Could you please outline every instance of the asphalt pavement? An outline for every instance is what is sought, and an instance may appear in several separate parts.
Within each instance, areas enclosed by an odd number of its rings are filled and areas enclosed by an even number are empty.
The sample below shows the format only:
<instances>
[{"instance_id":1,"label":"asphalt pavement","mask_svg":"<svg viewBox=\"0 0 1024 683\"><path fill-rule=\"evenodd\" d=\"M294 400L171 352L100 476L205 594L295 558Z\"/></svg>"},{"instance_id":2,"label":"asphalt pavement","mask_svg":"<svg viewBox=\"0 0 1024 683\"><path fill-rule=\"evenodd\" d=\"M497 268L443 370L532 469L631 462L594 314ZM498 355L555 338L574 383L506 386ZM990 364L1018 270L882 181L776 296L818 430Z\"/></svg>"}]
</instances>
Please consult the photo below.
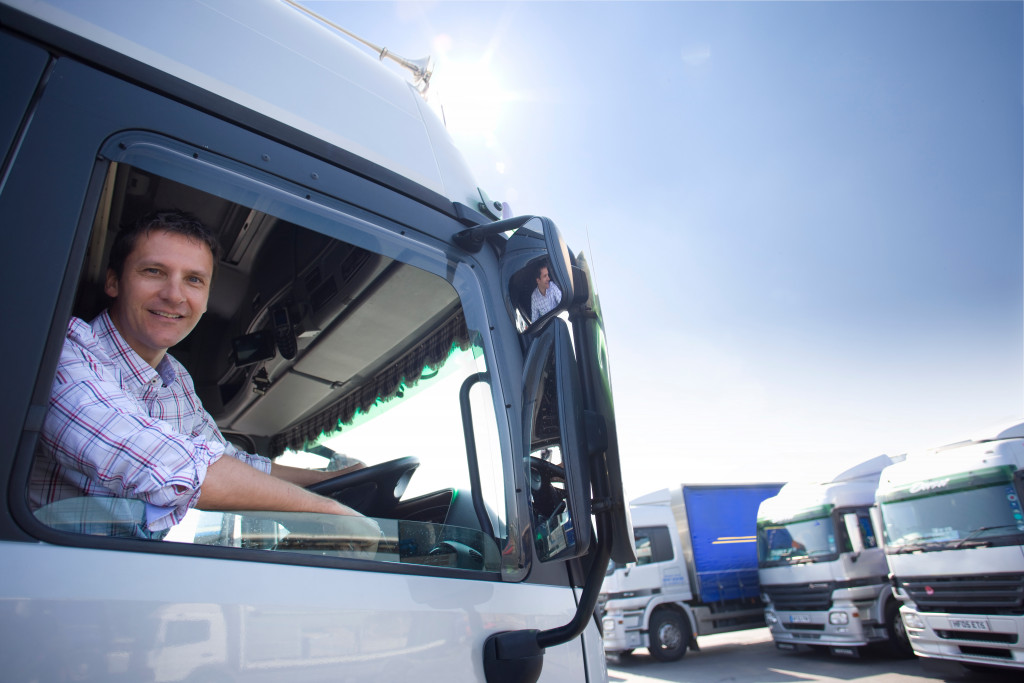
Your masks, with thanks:
<instances>
[{"instance_id":1,"label":"asphalt pavement","mask_svg":"<svg viewBox=\"0 0 1024 683\"><path fill-rule=\"evenodd\" d=\"M968 683L1010 683L1024 680L1024 673L993 670L978 672L967 671L957 663L922 659L897 659L879 652L867 651L856 659L835 657L825 652L803 649L795 654L776 650L767 628L701 637L699 641L700 651L690 651L677 662L663 663L651 658L644 648L628 656L607 658L609 683L805 683L809 681L831 683L927 683L931 682Z\"/></svg>"}]
</instances>

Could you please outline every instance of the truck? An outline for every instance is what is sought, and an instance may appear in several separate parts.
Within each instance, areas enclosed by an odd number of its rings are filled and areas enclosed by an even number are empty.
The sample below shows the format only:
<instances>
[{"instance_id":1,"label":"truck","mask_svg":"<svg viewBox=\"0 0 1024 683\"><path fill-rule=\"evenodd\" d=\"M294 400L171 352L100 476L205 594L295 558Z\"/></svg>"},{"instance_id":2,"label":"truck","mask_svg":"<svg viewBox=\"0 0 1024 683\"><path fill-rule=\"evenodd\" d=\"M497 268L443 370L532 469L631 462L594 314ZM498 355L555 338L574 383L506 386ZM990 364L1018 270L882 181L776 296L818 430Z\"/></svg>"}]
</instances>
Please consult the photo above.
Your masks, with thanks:
<instances>
[{"instance_id":1,"label":"truck","mask_svg":"<svg viewBox=\"0 0 1024 683\"><path fill-rule=\"evenodd\" d=\"M1024 509L1020 503L1024 492L1024 422L993 426L962 442L909 454L904 461L887 467L880 476L878 498L884 545L894 592L902 602L902 617L913 651L920 657L958 662L968 669L1024 669Z\"/></svg>"},{"instance_id":2,"label":"truck","mask_svg":"<svg viewBox=\"0 0 1024 683\"><path fill-rule=\"evenodd\" d=\"M603 583L601 598L604 646L607 654L627 655L637 648L646 648L654 659L671 662L682 658L689 649L699 650L697 636L763 627L765 622L758 581L755 531L758 504L780 491L780 483L751 483L747 484L687 484L646 494L630 502L636 545L636 562L612 562Z\"/></svg>"},{"instance_id":3,"label":"truck","mask_svg":"<svg viewBox=\"0 0 1024 683\"><path fill-rule=\"evenodd\" d=\"M604 681L607 673L595 608L607 564L635 559L632 531L624 498L602 308L586 258L570 250L553 219L517 214L481 187L425 97L432 66L388 52L370 53L332 23L290 0L0 0L0 248L12 258L3 275L3 353L9 360L0 421L0 633L0 669L9 680L148 681L304 681L309 680ZM147 510L138 499L71 495L40 503L35 466L56 370L71 318L89 320L103 311L108 254L118 230L149 214L172 209L193 215L212 229L219 245L206 314L171 354L186 368L205 409L226 441L248 452L326 470L350 457L367 465L311 487L360 511L364 517L254 510L191 510L163 536L141 537ZM529 296L541 264L563 294L554 310L533 317Z\"/></svg>"},{"instance_id":4,"label":"truck","mask_svg":"<svg viewBox=\"0 0 1024 683\"><path fill-rule=\"evenodd\" d=\"M877 643L896 656L908 656L910 649L899 615L900 602L894 597L888 579L886 560L872 516L879 477L884 468L905 457L880 455L863 462L822 483L788 482L777 495L762 502L757 517L759 573L765 605L765 616L777 649L796 651L802 646L824 649L841 656L858 656L863 648Z\"/></svg>"}]
</instances>

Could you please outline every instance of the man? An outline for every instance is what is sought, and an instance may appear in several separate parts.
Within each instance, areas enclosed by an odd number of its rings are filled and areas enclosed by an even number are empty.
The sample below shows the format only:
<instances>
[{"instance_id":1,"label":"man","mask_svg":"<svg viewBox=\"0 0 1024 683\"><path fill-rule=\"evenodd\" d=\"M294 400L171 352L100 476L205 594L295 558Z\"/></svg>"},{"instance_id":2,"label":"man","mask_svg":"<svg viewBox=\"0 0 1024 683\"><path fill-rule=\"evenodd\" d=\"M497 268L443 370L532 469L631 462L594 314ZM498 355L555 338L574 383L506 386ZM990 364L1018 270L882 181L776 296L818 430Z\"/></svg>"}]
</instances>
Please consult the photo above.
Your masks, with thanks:
<instances>
[{"instance_id":1,"label":"man","mask_svg":"<svg viewBox=\"0 0 1024 683\"><path fill-rule=\"evenodd\" d=\"M554 308L560 303L562 294L557 284L550 279L547 263L539 265L536 272L536 287L531 296L531 321L535 321L540 317Z\"/></svg>"},{"instance_id":2,"label":"man","mask_svg":"<svg viewBox=\"0 0 1024 683\"><path fill-rule=\"evenodd\" d=\"M140 500L145 504L145 520L135 534L159 539L193 507L210 510L273 510L355 515L359 514L332 499L309 492L302 487L340 474L273 465L267 458L242 452L227 442L197 397L190 374L166 351L188 336L206 310L217 248L216 238L201 222L181 212L162 212L148 216L118 234L111 252L104 291L114 302L90 323L72 317L57 370L30 482L30 499L35 509L66 498L85 496Z\"/></svg>"}]
</instances>

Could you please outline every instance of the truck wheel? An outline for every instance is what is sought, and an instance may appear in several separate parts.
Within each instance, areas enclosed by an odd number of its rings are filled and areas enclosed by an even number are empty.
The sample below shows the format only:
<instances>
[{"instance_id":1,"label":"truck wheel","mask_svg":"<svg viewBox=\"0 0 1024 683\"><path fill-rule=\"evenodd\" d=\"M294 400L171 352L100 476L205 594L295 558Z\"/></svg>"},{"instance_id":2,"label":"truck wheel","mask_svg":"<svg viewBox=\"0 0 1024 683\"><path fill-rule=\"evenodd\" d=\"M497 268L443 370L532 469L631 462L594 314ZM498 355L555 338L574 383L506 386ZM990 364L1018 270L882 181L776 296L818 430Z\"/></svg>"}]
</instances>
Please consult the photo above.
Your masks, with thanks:
<instances>
[{"instance_id":1,"label":"truck wheel","mask_svg":"<svg viewBox=\"0 0 1024 683\"><path fill-rule=\"evenodd\" d=\"M685 655L690 639L690 635L687 620L684 616L672 610L662 610L655 613L652 617L649 630L649 645L648 650L653 658L665 662L678 660Z\"/></svg>"},{"instance_id":2,"label":"truck wheel","mask_svg":"<svg viewBox=\"0 0 1024 683\"><path fill-rule=\"evenodd\" d=\"M886 628L888 636L887 643L887 649L892 656L903 658L908 658L914 656L913 650L899 611L900 605L898 601L892 600L887 603L885 610L886 620Z\"/></svg>"}]
</instances>

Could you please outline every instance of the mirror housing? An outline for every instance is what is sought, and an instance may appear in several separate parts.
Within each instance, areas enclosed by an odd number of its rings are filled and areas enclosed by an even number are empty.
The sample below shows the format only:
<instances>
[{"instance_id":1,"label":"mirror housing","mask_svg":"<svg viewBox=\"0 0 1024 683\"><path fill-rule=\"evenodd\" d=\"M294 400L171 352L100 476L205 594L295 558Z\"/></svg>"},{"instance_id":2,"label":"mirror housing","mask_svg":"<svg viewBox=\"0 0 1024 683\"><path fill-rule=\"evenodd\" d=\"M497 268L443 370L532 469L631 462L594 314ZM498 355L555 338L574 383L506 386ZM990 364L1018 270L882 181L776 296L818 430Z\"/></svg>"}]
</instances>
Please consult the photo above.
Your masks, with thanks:
<instances>
[{"instance_id":1,"label":"mirror housing","mask_svg":"<svg viewBox=\"0 0 1024 683\"><path fill-rule=\"evenodd\" d=\"M564 507L551 512L539 527L533 529L536 554L541 561L563 560L585 555L589 549L591 532L591 502L585 417L580 396L580 384L569 332L565 322L555 318L532 343L526 359L524 372L523 443L527 454L534 450L534 445L547 446L557 436L565 478L565 492ZM536 520L538 511L534 510L531 497L531 518ZM528 456L525 464L529 468Z\"/></svg>"},{"instance_id":2,"label":"mirror housing","mask_svg":"<svg viewBox=\"0 0 1024 683\"><path fill-rule=\"evenodd\" d=\"M515 231L507 241L501 258L500 269L503 294L508 314L521 333L540 320L546 320L567 309L576 297L571 256L562 235L553 221L544 217L531 216L512 219L486 226L490 228L505 223L509 227L515 227ZM561 298L554 308L533 320L530 305L531 296L536 286L536 269L542 265L548 266L550 279L556 283L561 293Z\"/></svg>"},{"instance_id":3,"label":"mirror housing","mask_svg":"<svg viewBox=\"0 0 1024 683\"><path fill-rule=\"evenodd\" d=\"M861 534L861 530L858 515L854 512L848 512L843 515L843 520L850 543L854 552L859 553L864 550L864 546Z\"/></svg>"}]
</instances>

